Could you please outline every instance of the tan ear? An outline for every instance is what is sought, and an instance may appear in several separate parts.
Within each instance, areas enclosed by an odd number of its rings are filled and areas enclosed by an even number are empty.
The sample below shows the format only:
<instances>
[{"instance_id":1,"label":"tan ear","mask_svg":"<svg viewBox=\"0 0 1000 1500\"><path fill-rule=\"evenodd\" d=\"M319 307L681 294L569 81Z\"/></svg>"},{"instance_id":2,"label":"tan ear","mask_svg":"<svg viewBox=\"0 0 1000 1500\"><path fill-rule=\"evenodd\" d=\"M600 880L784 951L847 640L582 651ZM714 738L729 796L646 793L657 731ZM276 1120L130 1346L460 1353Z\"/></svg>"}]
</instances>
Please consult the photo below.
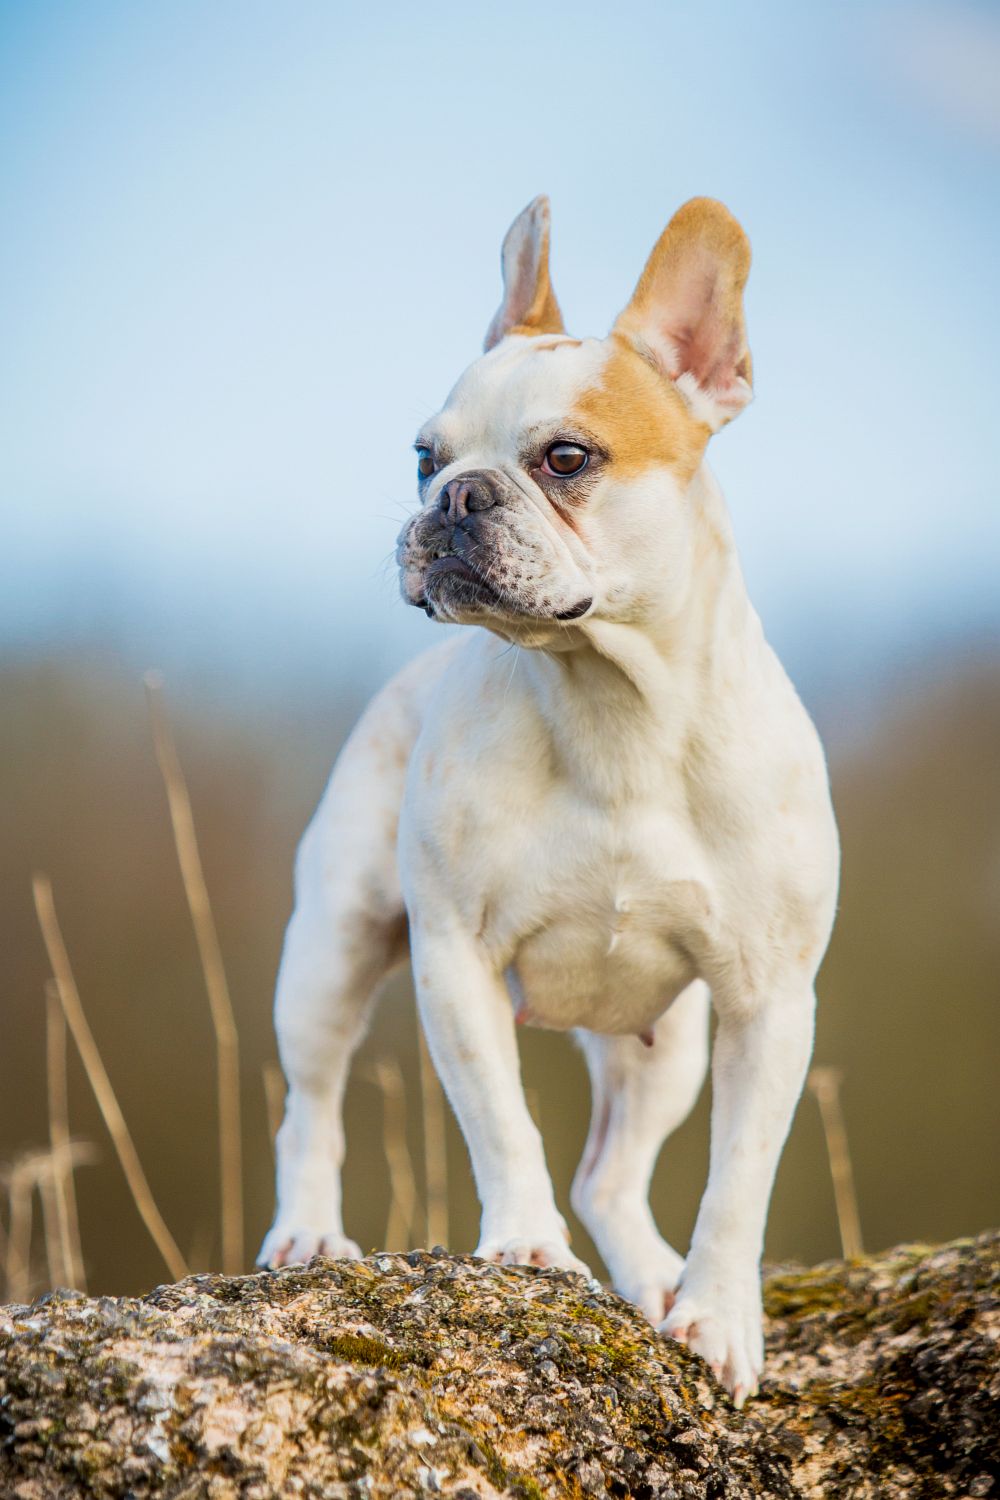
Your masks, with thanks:
<instances>
[{"instance_id":1,"label":"tan ear","mask_svg":"<svg viewBox=\"0 0 1000 1500\"><path fill-rule=\"evenodd\" d=\"M508 230L502 249L503 298L486 334L483 350L487 352L509 334L561 333L565 331L561 313L549 277L549 237L550 211L548 198L542 194L525 208Z\"/></svg>"},{"instance_id":2,"label":"tan ear","mask_svg":"<svg viewBox=\"0 0 1000 1500\"><path fill-rule=\"evenodd\" d=\"M626 337L676 384L697 418L714 431L730 420L752 399L752 365L746 339L742 296L750 268L750 246L741 226L720 202L700 197L683 205L670 221L650 255L631 300L613 327Z\"/></svg>"}]
</instances>

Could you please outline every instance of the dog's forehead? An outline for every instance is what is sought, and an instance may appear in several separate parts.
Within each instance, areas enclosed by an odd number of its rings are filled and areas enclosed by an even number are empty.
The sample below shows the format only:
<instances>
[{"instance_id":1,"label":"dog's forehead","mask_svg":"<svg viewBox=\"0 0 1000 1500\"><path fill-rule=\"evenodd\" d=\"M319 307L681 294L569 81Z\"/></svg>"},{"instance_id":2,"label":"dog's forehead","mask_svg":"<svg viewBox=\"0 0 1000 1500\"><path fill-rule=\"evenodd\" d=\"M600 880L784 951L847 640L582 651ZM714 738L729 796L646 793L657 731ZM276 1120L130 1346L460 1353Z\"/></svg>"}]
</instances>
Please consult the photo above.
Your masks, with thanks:
<instances>
[{"instance_id":1,"label":"dog's forehead","mask_svg":"<svg viewBox=\"0 0 1000 1500\"><path fill-rule=\"evenodd\" d=\"M606 341L594 338L582 341L557 334L533 338L511 337L474 362L459 379L432 425L437 433L449 444L463 447L484 442L516 441L525 430L548 423L559 425L577 405L585 391L599 384L610 353Z\"/></svg>"},{"instance_id":2,"label":"dog's forehead","mask_svg":"<svg viewBox=\"0 0 1000 1500\"><path fill-rule=\"evenodd\" d=\"M561 335L512 336L472 364L460 378L439 414L423 430L451 458L504 463L517 454L524 437L549 429L554 436L559 429L596 440L619 479L643 473L655 468L668 469L681 483L688 483L701 459L710 430L692 412L672 382L664 378L626 340L613 333L609 338L578 341Z\"/></svg>"}]
</instances>

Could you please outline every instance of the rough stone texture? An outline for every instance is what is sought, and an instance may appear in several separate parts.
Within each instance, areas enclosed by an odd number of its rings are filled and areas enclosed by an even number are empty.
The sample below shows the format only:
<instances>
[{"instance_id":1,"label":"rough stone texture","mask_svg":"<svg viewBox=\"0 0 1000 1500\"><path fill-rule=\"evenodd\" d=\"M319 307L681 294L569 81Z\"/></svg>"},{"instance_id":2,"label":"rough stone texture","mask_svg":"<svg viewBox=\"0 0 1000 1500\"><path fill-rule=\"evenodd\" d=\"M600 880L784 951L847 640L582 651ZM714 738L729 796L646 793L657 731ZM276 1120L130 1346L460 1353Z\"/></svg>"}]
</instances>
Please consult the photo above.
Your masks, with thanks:
<instances>
[{"instance_id":1,"label":"rough stone texture","mask_svg":"<svg viewBox=\"0 0 1000 1500\"><path fill-rule=\"evenodd\" d=\"M378 1255L361 1262L314 1261L310 1267L244 1277L198 1276L133 1301L55 1292L30 1306L0 1309L0 1495L6 1500L67 1500L75 1496L266 1500L278 1497L524 1496L622 1496L717 1500L732 1496L1000 1497L1000 1360L1000 1234L937 1249L907 1248L870 1260L773 1275L765 1292L770 1324L767 1378L760 1398L738 1414L698 1358L658 1337L627 1304L573 1274L493 1266L443 1254Z\"/></svg>"},{"instance_id":2,"label":"rough stone texture","mask_svg":"<svg viewBox=\"0 0 1000 1500\"><path fill-rule=\"evenodd\" d=\"M856 1500L896 1497L1000 1497L1000 1232L939 1247L907 1246L861 1262L827 1264L812 1270L772 1275L765 1284L765 1307L769 1321L765 1378L755 1410L774 1440L793 1456L795 1481L806 1496L846 1496Z\"/></svg>"}]
</instances>

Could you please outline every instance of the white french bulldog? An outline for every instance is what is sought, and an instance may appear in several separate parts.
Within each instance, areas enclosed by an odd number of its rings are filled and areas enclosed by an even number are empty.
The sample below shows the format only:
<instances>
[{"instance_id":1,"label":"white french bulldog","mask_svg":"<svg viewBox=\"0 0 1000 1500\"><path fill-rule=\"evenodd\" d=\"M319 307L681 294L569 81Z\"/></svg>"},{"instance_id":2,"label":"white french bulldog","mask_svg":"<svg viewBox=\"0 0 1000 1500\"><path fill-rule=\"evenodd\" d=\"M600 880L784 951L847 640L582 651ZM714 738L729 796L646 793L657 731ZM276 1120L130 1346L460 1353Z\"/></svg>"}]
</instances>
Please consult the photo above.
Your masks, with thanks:
<instances>
[{"instance_id":1,"label":"white french bulldog","mask_svg":"<svg viewBox=\"0 0 1000 1500\"><path fill-rule=\"evenodd\" d=\"M483 1210L478 1255L500 1262L587 1269L571 1252L519 1076L515 1021L576 1032L592 1075L593 1123L571 1197L622 1295L705 1358L739 1404L756 1389L763 1358L759 1265L771 1186L811 1051L815 975L828 941L838 885L838 844L822 747L748 600L723 499L702 457L710 436L752 399L741 295L751 259L744 232L721 204L702 198L681 207L657 243L628 305L605 340L568 338L548 276L548 201L539 197L516 220L503 245L504 296L478 358L416 441L422 507L401 531L398 550L403 596L438 620L471 626L412 663L373 700L345 747L297 858L295 910L287 934L276 996L277 1035L290 1089L279 1141L278 1211L259 1258L267 1266L359 1253L341 1220L342 1100L347 1070L382 978L410 952L421 1016L434 1060L467 1141ZM709 996L716 1013L710 1174L686 1262L660 1237L647 1204L649 1180L663 1141L691 1110L707 1069Z\"/></svg>"}]
</instances>

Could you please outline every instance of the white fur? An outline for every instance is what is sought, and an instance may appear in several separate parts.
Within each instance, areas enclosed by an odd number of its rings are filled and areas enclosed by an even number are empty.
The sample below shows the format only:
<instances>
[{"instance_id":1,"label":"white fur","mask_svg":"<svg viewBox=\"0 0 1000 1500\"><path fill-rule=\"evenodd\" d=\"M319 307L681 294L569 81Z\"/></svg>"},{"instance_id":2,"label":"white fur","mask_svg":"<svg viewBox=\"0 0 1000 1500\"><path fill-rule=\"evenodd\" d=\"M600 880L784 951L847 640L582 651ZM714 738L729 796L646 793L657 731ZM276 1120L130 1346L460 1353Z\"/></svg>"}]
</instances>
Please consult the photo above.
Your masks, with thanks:
<instances>
[{"instance_id":1,"label":"white fur","mask_svg":"<svg viewBox=\"0 0 1000 1500\"><path fill-rule=\"evenodd\" d=\"M674 384L684 397L694 416L714 432L730 420L752 400L752 391L748 381L738 377L723 395L707 391L688 370L676 376Z\"/></svg>"},{"instance_id":2,"label":"white fur","mask_svg":"<svg viewBox=\"0 0 1000 1500\"><path fill-rule=\"evenodd\" d=\"M405 911L420 1013L436 1065L468 1143L483 1212L479 1255L576 1267L519 1078L513 1007L534 1024L578 1032L593 1080L594 1124L572 1197L621 1292L707 1359L739 1402L755 1389L762 1361L759 1266L770 1187L810 1055L814 977L831 929L837 877L837 842L821 746L748 601L720 492L704 464L684 490L666 467L623 481L611 469L588 500L582 536L565 526L518 467L525 433L557 425L608 358L599 340L535 350L533 339L507 339L466 373L426 436L456 455L428 486L428 509L454 474L491 467L516 476L518 498L505 524L525 599L594 600L578 622L439 611L472 627L413 664L375 699L343 752L298 858L296 900L278 983L277 1028L291 1093L279 1143L278 1212L260 1259L275 1266L315 1252L355 1253L340 1220L341 1100L346 1070L380 978L405 956ZM686 1262L661 1239L648 1210L647 1187L661 1143L692 1107L706 1069L708 992L717 1015L710 1175ZM401 542L404 590L418 599L423 565L412 540L417 516Z\"/></svg>"}]
</instances>

